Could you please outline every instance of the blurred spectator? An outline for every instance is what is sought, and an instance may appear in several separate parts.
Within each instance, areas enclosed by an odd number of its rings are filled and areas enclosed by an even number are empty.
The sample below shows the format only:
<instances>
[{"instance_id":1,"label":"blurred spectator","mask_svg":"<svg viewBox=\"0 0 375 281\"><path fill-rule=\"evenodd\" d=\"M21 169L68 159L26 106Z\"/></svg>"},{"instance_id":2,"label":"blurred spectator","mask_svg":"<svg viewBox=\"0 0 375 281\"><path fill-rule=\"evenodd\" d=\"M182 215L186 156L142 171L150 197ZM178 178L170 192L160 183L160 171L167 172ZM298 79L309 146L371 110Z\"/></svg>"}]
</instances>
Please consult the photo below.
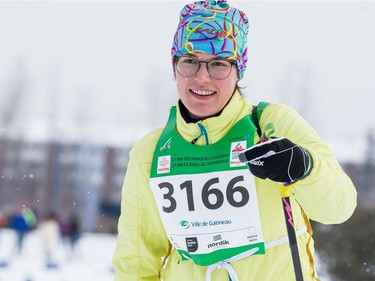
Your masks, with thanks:
<instances>
[{"instance_id":1,"label":"blurred spectator","mask_svg":"<svg viewBox=\"0 0 375 281\"><path fill-rule=\"evenodd\" d=\"M0 210L0 251L2 244L1 246L2 240L1 242L2 237L1 236L1 232L2 228L4 228L6 224L6 217L4 213ZM6 261L3 261L0 256L0 268L4 267L8 266L7 265Z\"/></svg>"},{"instance_id":2,"label":"blurred spectator","mask_svg":"<svg viewBox=\"0 0 375 281\"><path fill-rule=\"evenodd\" d=\"M6 226L6 217L4 213L0 210L0 230Z\"/></svg>"},{"instance_id":3,"label":"blurred spectator","mask_svg":"<svg viewBox=\"0 0 375 281\"><path fill-rule=\"evenodd\" d=\"M28 208L23 208L22 213L28 227L28 230L34 230L37 225L37 219L36 215L32 209Z\"/></svg>"},{"instance_id":4,"label":"blurred spectator","mask_svg":"<svg viewBox=\"0 0 375 281\"><path fill-rule=\"evenodd\" d=\"M46 260L46 266L49 268L55 268L58 266L57 264L55 255L57 251L60 234L60 230L59 226L58 217L55 212L50 212L43 221L39 224L39 228L44 248Z\"/></svg>"},{"instance_id":5,"label":"blurred spectator","mask_svg":"<svg viewBox=\"0 0 375 281\"><path fill-rule=\"evenodd\" d=\"M11 228L15 231L17 235L16 248L17 253L20 254L22 253L24 238L28 231L34 229L37 223L37 220L35 214L31 209L27 208L23 208L23 209L15 214L12 218L10 224Z\"/></svg>"},{"instance_id":6,"label":"blurred spectator","mask_svg":"<svg viewBox=\"0 0 375 281\"><path fill-rule=\"evenodd\" d=\"M60 228L62 236L64 243L69 245L70 251L70 252L74 257L76 250L76 246L81 236L80 221L77 215L72 215L68 217L67 217L60 222Z\"/></svg>"}]
</instances>

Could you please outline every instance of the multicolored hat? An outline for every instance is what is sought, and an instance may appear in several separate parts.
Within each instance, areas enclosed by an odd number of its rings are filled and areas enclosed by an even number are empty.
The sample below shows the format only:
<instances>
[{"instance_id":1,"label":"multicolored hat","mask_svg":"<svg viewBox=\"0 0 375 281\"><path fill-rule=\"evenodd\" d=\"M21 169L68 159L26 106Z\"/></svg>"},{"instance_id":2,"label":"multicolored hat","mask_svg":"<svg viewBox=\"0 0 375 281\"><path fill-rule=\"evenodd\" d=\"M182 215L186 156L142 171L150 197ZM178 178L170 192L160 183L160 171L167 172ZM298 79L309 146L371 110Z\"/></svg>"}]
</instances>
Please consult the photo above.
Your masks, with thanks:
<instances>
[{"instance_id":1,"label":"multicolored hat","mask_svg":"<svg viewBox=\"0 0 375 281\"><path fill-rule=\"evenodd\" d=\"M225 0L212 1L208 0L206 1L201 1L186 5L180 12L180 21L174 37L173 44L171 51L173 65L175 58L186 54L199 52L216 56L227 59L236 61L240 80L242 78L246 68L247 58L247 49L248 19L246 15L241 11L228 5Z\"/></svg>"}]
</instances>

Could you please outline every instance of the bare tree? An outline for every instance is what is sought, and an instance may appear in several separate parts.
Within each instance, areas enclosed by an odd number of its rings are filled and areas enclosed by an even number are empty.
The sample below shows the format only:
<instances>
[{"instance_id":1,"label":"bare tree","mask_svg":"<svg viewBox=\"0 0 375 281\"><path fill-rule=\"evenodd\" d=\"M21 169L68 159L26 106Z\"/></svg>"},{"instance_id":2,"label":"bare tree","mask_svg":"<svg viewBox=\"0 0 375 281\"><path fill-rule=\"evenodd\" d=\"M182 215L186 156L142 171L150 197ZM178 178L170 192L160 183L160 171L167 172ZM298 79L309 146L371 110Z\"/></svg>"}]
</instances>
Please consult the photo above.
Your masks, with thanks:
<instances>
[{"instance_id":1,"label":"bare tree","mask_svg":"<svg viewBox=\"0 0 375 281\"><path fill-rule=\"evenodd\" d=\"M19 137L20 132L17 132L17 123L22 111L22 106L25 99L27 86L28 82L25 64L21 62L16 65L15 70L10 76L9 80L4 89L0 89L0 96L2 99L0 102L0 125L1 130L0 135L0 176L0 205L7 206L10 198L14 198L15 192L21 184L21 167L19 149L22 145L21 141L15 138ZM6 188L13 185L16 188ZM7 168L5 167L11 167L11 169Z\"/></svg>"}]
</instances>

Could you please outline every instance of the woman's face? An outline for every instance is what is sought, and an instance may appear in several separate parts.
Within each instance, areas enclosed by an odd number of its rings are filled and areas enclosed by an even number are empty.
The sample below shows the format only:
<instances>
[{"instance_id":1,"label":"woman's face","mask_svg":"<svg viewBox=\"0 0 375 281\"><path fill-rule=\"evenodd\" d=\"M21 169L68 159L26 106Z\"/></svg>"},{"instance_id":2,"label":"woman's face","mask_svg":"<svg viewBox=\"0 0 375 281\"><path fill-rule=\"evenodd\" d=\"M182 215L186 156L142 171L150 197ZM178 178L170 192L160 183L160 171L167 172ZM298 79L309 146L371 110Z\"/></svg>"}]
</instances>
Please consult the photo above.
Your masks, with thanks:
<instances>
[{"instance_id":1,"label":"woman's face","mask_svg":"<svg viewBox=\"0 0 375 281\"><path fill-rule=\"evenodd\" d=\"M184 77L175 70L175 76L179 97L194 119L195 118L203 118L215 115L223 109L230 99L235 89L238 78L236 66L234 64L228 77L222 80L217 80L210 77L205 63L203 63L196 74L190 77ZM189 56L194 57L200 61L209 61L217 56L197 53Z\"/></svg>"}]
</instances>

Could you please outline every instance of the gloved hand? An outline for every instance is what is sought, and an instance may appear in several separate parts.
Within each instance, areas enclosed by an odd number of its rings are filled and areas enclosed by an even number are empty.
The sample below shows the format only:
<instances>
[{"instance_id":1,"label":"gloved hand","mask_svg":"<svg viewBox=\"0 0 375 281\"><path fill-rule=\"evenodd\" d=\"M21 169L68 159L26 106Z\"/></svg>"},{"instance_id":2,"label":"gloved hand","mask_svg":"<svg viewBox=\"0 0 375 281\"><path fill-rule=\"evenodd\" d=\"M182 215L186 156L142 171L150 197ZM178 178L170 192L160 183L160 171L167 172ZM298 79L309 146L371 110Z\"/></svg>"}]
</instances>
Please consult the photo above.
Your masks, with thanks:
<instances>
[{"instance_id":1,"label":"gloved hand","mask_svg":"<svg viewBox=\"0 0 375 281\"><path fill-rule=\"evenodd\" d=\"M268 178L273 181L283 183L291 183L301 179L308 175L312 168L312 157L306 150L284 137L272 138L265 142L259 143L251 147L238 155L241 162L247 162L250 170L254 176L264 179Z\"/></svg>"}]
</instances>

